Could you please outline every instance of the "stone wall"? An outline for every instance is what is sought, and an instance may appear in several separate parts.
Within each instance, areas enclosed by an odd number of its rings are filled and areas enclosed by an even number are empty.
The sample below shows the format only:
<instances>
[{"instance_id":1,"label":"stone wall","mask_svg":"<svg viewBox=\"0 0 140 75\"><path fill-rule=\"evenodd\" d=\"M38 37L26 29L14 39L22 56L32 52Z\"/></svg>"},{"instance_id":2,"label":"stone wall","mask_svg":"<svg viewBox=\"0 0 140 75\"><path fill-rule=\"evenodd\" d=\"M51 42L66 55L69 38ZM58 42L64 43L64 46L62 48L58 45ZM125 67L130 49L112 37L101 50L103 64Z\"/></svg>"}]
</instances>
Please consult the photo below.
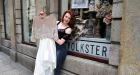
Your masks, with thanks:
<instances>
[{"instance_id":1,"label":"stone wall","mask_svg":"<svg viewBox=\"0 0 140 75\"><path fill-rule=\"evenodd\" d=\"M77 57L69 55L68 55L64 64L62 72L62 75L117 75L118 74L117 70L118 69L114 67L107 64L102 63L90 60Z\"/></svg>"},{"instance_id":2,"label":"stone wall","mask_svg":"<svg viewBox=\"0 0 140 75\"><path fill-rule=\"evenodd\" d=\"M117 66L119 65L119 56L120 44L121 46L120 42L121 36L120 38L121 28L122 16L122 12L123 8L122 10L123 0L113 0L112 15L112 22L111 37L111 45L112 43L111 48L109 54L110 55L109 58L109 64Z\"/></svg>"},{"instance_id":3,"label":"stone wall","mask_svg":"<svg viewBox=\"0 0 140 75\"><path fill-rule=\"evenodd\" d=\"M123 17L122 17L123 19L121 29L122 27L121 32L122 30L121 35L121 45L120 54L121 54L119 70L119 75L140 75L140 34L139 36L140 28L140 12L139 14L140 10L140 0L124 0L123 11Z\"/></svg>"}]
</instances>

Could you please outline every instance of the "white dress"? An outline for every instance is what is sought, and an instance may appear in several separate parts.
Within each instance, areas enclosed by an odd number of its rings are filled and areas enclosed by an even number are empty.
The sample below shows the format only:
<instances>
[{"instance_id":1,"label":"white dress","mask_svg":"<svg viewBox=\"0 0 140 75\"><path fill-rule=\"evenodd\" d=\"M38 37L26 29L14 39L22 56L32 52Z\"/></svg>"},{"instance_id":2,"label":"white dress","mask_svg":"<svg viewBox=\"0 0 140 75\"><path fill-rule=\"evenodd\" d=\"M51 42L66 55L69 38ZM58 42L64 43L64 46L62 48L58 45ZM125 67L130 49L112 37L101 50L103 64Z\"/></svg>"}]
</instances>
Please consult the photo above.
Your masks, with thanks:
<instances>
[{"instance_id":1,"label":"white dress","mask_svg":"<svg viewBox=\"0 0 140 75\"><path fill-rule=\"evenodd\" d=\"M53 39L45 38L46 39L41 39L39 42L39 46L36 58L35 66L34 75L53 75L53 72L56 67L56 50L55 41Z\"/></svg>"}]
</instances>

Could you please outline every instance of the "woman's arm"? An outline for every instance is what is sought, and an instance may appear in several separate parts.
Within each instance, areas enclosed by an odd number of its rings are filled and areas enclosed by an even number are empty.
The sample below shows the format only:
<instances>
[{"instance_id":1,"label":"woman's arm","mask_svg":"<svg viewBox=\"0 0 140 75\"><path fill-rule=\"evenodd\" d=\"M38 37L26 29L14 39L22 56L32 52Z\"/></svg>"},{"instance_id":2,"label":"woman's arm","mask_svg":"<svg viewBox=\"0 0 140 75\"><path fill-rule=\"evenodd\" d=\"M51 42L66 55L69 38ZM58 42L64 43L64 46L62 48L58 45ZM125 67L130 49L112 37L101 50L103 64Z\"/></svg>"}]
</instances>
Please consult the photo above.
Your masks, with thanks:
<instances>
[{"instance_id":1,"label":"woman's arm","mask_svg":"<svg viewBox=\"0 0 140 75\"><path fill-rule=\"evenodd\" d=\"M72 30L73 29L69 28L65 30L65 33L68 35L62 36L64 37L55 41L60 45L64 44L66 39L68 38L72 31Z\"/></svg>"}]
</instances>

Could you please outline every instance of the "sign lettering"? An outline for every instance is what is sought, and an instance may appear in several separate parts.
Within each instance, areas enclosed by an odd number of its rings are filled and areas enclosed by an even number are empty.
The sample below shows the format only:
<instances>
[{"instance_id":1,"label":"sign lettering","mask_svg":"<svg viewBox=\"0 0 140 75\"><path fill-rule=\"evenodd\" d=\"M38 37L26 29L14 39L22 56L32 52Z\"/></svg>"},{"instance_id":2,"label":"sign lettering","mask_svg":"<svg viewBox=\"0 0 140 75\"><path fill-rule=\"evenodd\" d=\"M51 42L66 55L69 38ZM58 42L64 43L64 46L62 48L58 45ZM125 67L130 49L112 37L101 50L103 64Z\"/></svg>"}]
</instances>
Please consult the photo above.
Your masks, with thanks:
<instances>
[{"instance_id":1,"label":"sign lettering","mask_svg":"<svg viewBox=\"0 0 140 75\"><path fill-rule=\"evenodd\" d=\"M82 40L84 39L80 39L74 42L69 41L69 45L68 43L69 47L68 45L69 49L69 50L81 53L90 55L98 57L105 59L106 59L110 58L107 56L109 56L110 44L111 43L106 40L105 41L99 40L95 39L97 40L93 39L87 39L89 38L86 39Z\"/></svg>"}]
</instances>

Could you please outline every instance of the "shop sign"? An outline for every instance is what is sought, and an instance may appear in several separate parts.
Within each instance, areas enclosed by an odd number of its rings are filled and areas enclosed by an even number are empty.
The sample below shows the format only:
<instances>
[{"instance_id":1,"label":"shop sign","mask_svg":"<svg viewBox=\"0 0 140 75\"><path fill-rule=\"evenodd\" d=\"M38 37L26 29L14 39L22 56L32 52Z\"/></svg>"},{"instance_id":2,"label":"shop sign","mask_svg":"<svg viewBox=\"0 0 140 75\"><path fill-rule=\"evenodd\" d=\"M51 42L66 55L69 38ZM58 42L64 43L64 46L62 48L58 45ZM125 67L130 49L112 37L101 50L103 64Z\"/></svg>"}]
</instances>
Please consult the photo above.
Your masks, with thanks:
<instances>
[{"instance_id":1,"label":"shop sign","mask_svg":"<svg viewBox=\"0 0 140 75\"><path fill-rule=\"evenodd\" d=\"M72 1L71 5L72 3L71 8L88 8L88 0L72 0Z\"/></svg>"},{"instance_id":2,"label":"shop sign","mask_svg":"<svg viewBox=\"0 0 140 75\"><path fill-rule=\"evenodd\" d=\"M110 46L110 42L105 39L95 38L81 38L76 41L72 41L74 42L70 41L68 45L70 51L71 50L72 51L81 53L89 55L98 57L104 59L108 59L109 57Z\"/></svg>"}]
</instances>

